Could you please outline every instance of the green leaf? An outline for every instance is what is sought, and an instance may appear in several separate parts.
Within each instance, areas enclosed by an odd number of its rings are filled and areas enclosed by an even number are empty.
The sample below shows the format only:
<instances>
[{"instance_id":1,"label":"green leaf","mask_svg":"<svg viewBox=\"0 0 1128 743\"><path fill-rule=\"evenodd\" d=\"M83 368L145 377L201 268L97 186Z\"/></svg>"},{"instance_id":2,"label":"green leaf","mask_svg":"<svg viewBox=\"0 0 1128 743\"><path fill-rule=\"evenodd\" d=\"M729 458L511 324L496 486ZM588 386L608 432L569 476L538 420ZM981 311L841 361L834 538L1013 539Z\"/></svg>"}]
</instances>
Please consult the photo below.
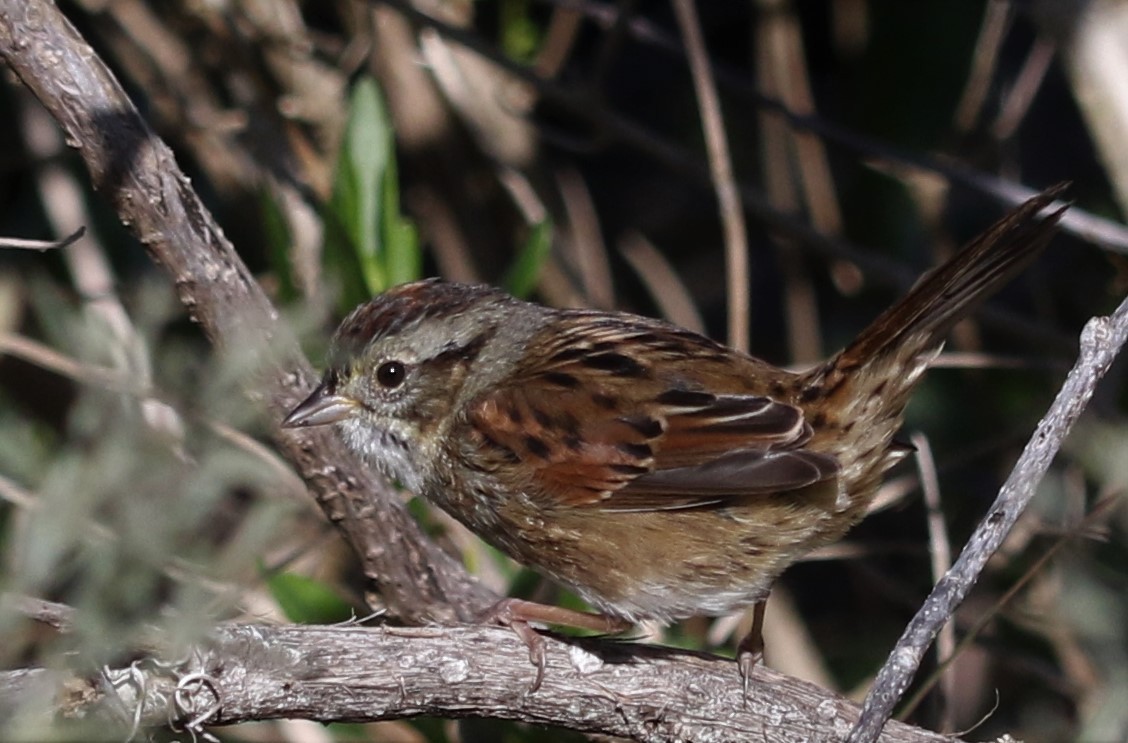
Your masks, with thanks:
<instances>
[{"instance_id":1,"label":"green leaf","mask_svg":"<svg viewBox=\"0 0 1128 743\"><path fill-rule=\"evenodd\" d=\"M535 289L541 271L550 251L552 243L553 225L551 218L547 217L533 227L529 236L502 283L505 288L513 295L521 298L526 297Z\"/></svg>"},{"instance_id":2,"label":"green leaf","mask_svg":"<svg viewBox=\"0 0 1128 743\"><path fill-rule=\"evenodd\" d=\"M391 137L386 114L376 83L371 78L362 78L354 87L343 145L341 169L344 179L340 184L345 191L349 209L343 222L356 254L367 287L384 285L378 255L379 226L382 206L380 192L383 174L387 166Z\"/></svg>"},{"instance_id":3,"label":"green leaf","mask_svg":"<svg viewBox=\"0 0 1128 743\"><path fill-rule=\"evenodd\" d=\"M292 622L308 624L328 624L346 621L354 616L351 606L346 602L331 588L325 584L308 577L292 573L278 573L267 578L267 587L287 618Z\"/></svg>"},{"instance_id":4,"label":"green leaf","mask_svg":"<svg viewBox=\"0 0 1128 743\"><path fill-rule=\"evenodd\" d=\"M354 85L331 198L325 214L325 264L339 279L342 289L342 309L347 309L395 284L420 277L422 260L415 226L400 213L398 173L395 160L395 139L389 116L376 82L371 77L363 77Z\"/></svg>"}]
</instances>

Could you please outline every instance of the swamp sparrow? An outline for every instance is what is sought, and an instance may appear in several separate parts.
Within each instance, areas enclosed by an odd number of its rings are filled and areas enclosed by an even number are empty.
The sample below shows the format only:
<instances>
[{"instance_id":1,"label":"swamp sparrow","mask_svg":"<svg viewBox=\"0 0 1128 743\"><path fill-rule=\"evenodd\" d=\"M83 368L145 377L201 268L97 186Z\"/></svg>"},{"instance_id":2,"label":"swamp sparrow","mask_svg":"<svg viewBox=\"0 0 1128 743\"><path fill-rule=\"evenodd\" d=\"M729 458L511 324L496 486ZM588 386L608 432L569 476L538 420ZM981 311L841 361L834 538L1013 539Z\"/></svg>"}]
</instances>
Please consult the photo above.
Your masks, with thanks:
<instances>
[{"instance_id":1,"label":"swamp sparrow","mask_svg":"<svg viewBox=\"0 0 1128 743\"><path fill-rule=\"evenodd\" d=\"M865 513L883 474L908 452L893 442L911 391L955 322L1035 259L1052 236L1061 211L1039 218L1061 188L1031 199L932 272L835 357L804 373L787 371L666 322L623 313L549 308L515 299L494 288L426 280L398 286L354 310L337 329L322 384L284 419L287 428L335 423L345 442L390 477L441 507L503 553L576 591L603 614L589 614L506 599L491 616L515 628L543 672L543 642L527 623L535 620L618 632L638 620L723 614L764 600L775 577L805 553L840 538Z\"/></svg>"}]
</instances>

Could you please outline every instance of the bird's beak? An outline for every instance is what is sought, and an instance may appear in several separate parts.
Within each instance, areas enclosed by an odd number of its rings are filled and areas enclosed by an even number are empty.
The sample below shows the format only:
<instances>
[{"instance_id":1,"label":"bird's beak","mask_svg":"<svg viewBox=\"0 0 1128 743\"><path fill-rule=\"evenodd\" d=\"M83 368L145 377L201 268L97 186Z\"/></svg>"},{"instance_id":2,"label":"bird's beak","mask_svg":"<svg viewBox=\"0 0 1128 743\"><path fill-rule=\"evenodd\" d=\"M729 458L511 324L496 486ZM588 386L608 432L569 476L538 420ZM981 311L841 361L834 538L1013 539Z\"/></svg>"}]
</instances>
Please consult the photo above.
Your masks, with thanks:
<instances>
[{"instance_id":1,"label":"bird's beak","mask_svg":"<svg viewBox=\"0 0 1128 743\"><path fill-rule=\"evenodd\" d=\"M295 428L325 425L341 421L352 415L359 405L355 399L332 392L328 384L323 382L302 402L293 409L281 423L282 428Z\"/></svg>"}]
</instances>

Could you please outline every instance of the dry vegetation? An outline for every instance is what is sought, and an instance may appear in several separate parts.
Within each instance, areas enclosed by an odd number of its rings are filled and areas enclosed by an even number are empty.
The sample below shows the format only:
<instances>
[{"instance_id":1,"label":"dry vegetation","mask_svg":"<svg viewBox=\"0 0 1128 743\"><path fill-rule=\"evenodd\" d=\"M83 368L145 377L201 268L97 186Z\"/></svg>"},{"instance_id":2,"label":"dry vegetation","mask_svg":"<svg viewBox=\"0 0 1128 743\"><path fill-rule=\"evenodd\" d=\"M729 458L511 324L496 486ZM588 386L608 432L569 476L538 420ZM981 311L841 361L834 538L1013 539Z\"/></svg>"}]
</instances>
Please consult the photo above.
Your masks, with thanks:
<instances>
[{"instance_id":1,"label":"dry vegetation","mask_svg":"<svg viewBox=\"0 0 1128 743\"><path fill-rule=\"evenodd\" d=\"M897 638L980 521L1074 362L1085 321L1111 311L1126 291L1128 150L1125 146L1128 14L1115 4L836 0L721 3L543 0L426 1L72 0L61 11L107 66L168 153L91 79L59 61L72 51L46 0L0 0L0 54L10 66L0 90L0 526L0 738L126 737L134 725L161 725L227 740L519 741L576 739L581 731L655 740L801 739L844 734ZM313 379L329 330L350 305L392 283L421 275L498 283L551 304L625 309L663 316L783 364L804 365L838 348L926 268L1031 191L1070 179L1071 218L1041 262L956 334L912 406L906 430L920 456L890 479L875 512L844 541L788 571L768 607L767 665L744 706L734 665L707 654L553 642L545 689L524 697L532 673L518 641L501 629L437 629L470 620L498 594L571 601L483 545L447 518L377 481L325 436L278 433L277 420ZM1124 364L1113 366L1026 510L936 642L899 709L889 740L937 740L927 730L979 738L1119 740L1128 735L1128 532ZM728 655L750 618L735 616L652 629L645 642ZM212 726L281 717L369 723L325 728L293 720ZM311 628L356 617L378 630ZM59 239L86 231L64 247L6 240ZM765 712L785 705L814 712L803 718Z\"/></svg>"}]
</instances>

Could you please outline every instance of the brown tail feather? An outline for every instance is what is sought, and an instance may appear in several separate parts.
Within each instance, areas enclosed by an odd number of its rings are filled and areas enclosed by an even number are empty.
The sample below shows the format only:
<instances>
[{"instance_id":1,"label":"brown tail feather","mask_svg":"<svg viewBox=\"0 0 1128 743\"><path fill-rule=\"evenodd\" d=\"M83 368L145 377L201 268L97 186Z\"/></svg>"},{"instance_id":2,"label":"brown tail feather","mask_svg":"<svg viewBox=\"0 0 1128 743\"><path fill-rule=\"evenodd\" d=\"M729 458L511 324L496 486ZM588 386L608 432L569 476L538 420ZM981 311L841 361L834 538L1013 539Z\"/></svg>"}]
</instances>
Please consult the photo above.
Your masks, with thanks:
<instances>
[{"instance_id":1,"label":"brown tail feather","mask_svg":"<svg viewBox=\"0 0 1128 743\"><path fill-rule=\"evenodd\" d=\"M939 267L924 276L905 297L876 319L857 339L826 364L809 372L802 381L799 400L810 405L809 414L823 416L825 426L816 429L811 447L834 454L840 463L845 508L854 514L842 527L861 517L867 502L871 499L882 474L906 453L890 445L901 421L911 391L953 325L1035 259L1051 239L1064 208L1038 217L1064 190L1064 184L1048 190L1024 203Z\"/></svg>"},{"instance_id":2,"label":"brown tail feather","mask_svg":"<svg viewBox=\"0 0 1128 743\"><path fill-rule=\"evenodd\" d=\"M851 367L879 359L890 352L905 353L907 343L921 353L940 344L954 325L974 308L1034 261L1056 232L1056 227L1065 206L1041 218L1037 216L1062 194L1068 184L1059 184L1030 199L992 226L945 263L924 276L904 298L881 315L836 358L839 364Z\"/></svg>"}]
</instances>

